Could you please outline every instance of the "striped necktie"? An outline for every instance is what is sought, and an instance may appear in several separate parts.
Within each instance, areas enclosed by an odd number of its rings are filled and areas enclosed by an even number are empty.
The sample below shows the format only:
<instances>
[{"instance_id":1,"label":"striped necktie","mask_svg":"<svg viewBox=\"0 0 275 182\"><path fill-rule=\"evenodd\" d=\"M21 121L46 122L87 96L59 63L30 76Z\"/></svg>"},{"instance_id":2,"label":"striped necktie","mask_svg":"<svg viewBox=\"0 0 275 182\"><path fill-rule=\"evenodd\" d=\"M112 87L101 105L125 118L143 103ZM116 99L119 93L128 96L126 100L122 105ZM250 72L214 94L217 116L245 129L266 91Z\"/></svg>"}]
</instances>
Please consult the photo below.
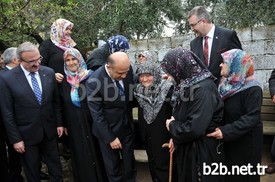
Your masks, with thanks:
<instances>
[{"instance_id":1,"label":"striped necktie","mask_svg":"<svg viewBox=\"0 0 275 182\"><path fill-rule=\"evenodd\" d=\"M117 88L118 86L120 96L126 95L124 93L124 90L119 82L120 81L115 81Z\"/></svg>"},{"instance_id":2,"label":"striped necktie","mask_svg":"<svg viewBox=\"0 0 275 182\"><path fill-rule=\"evenodd\" d=\"M35 76L35 73L30 73L31 77L31 81L33 89L33 91L39 103L40 104L41 104L42 96L42 94L38 84L38 82Z\"/></svg>"}]
</instances>

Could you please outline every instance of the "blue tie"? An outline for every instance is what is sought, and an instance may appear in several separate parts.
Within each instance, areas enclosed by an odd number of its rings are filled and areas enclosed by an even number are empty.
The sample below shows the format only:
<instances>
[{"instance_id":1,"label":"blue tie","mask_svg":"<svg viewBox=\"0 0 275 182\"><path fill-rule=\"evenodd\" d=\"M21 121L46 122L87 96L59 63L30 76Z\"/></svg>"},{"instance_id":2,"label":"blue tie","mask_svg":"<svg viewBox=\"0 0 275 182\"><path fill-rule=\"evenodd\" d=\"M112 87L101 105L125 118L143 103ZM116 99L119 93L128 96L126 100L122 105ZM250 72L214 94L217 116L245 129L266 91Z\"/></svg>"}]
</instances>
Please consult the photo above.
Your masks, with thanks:
<instances>
[{"instance_id":1,"label":"blue tie","mask_svg":"<svg viewBox=\"0 0 275 182\"><path fill-rule=\"evenodd\" d=\"M123 96L124 94L124 90L119 82L120 81L115 81L117 88L118 86L120 96Z\"/></svg>"},{"instance_id":2,"label":"blue tie","mask_svg":"<svg viewBox=\"0 0 275 182\"><path fill-rule=\"evenodd\" d=\"M41 91L39 87L38 82L35 76L35 73L30 73L31 77L31 81L33 89L33 91L39 103L40 104L41 104L42 96Z\"/></svg>"}]
</instances>

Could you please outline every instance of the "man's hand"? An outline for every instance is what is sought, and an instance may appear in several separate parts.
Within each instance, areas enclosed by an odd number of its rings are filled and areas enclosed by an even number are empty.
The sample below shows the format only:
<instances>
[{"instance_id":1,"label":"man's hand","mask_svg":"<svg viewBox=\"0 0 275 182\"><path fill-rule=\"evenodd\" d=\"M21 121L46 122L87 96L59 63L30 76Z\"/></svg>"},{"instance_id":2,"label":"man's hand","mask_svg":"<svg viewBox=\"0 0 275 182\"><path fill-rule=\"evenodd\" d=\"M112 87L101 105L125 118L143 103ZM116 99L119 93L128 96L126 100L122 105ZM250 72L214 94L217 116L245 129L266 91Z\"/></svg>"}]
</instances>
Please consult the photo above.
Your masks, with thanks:
<instances>
[{"instance_id":1,"label":"man's hand","mask_svg":"<svg viewBox=\"0 0 275 182\"><path fill-rule=\"evenodd\" d=\"M25 146L23 141L20 141L20 142L13 144L13 146L16 152L21 153L21 154L25 152Z\"/></svg>"},{"instance_id":2,"label":"man's hand","mask_svg":"<svg viewBox=\"0 0 275 182\"><path fill-rule=\"evenodd\" d=\"M57 133L59 138L63 135L64 129L64 127L57 127Z\"/></svg>"},{"instance_id":3,"label":"man's hand","mask_svg":"<svg viewBox=\"0 0 275 182\"><path fill-rule=\"evenodd\" d=\"M114 149L122 149L122 146L119 139L118 138L114 138L116 139L110 143L111 148Z\"/></svg>"},{"instance_id":4,"label":"man's hand","mask_svg":"<svg viewBox=\"0 0 275 182\"><path fill-rule=\"evenodd\" d=\"M55 73L55 77L57 82L60 83L61 83L64 78L64 76L60 73Z\"/></svg>"}]
</instances>

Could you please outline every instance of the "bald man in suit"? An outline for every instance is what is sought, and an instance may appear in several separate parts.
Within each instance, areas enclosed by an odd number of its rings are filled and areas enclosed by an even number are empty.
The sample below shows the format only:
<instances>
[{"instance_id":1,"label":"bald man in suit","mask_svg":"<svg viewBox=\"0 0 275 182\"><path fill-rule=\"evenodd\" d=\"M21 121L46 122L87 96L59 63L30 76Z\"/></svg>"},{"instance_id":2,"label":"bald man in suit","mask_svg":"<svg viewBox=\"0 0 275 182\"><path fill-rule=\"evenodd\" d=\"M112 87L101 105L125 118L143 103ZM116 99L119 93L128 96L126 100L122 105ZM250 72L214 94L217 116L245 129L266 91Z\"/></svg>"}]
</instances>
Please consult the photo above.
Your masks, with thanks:
<instances>
[{"instance_id":1,"label":"bald man in suit","mask_svg":"<svg viewBox=\"0 0 275 182\"><path fill-rule=\"evenodd\" d=\"M133 99L133 91L131 90L133 87L133 72L131 68L129 59L127 54L123 52L116 52L108 56L107 63L95 71L87 82L87 92L89 109L93 118L92 133L98 138L107 174L108 178L110 182L119 182L123 181L130 182L135 182L136 174L134 151L134 140L133 125L131 115L131 111L130 100ZM120 156L122 157L122 161L120 160Z\"/></svg>"}]
</instances>

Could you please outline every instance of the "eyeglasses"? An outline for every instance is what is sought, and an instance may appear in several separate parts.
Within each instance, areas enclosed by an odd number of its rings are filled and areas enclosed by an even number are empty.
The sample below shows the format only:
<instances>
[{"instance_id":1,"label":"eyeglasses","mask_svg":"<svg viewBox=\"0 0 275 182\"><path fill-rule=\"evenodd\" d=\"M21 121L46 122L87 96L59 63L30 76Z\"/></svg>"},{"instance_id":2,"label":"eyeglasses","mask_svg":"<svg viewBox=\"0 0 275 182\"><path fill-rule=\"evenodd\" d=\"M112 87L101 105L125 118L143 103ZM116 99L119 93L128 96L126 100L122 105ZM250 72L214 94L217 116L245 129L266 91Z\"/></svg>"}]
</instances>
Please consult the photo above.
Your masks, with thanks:
<instances>
[{"instance_id":1,"label":"eyeglasses","mask_svg":"<svg viewBox=\"0 0 275 182\"><path fill-rule=\"evenodd\" d=\"M203 20L201 19L199 20L195 23L194 24L190 24L190 27L194 27Z\"/></svg>"},{"instance_id":2,"label":"eyeglasses","mask_svg":"<svg viewBox=\"0 0 275 182\"><path fill-rule=\"evenodd\" d=\"M28 64L34 64L38 62L40 63L43 58L41 55L38 59L29 61L26 61L21 58L20 60Z\"/></svg>"}]
</instances>

